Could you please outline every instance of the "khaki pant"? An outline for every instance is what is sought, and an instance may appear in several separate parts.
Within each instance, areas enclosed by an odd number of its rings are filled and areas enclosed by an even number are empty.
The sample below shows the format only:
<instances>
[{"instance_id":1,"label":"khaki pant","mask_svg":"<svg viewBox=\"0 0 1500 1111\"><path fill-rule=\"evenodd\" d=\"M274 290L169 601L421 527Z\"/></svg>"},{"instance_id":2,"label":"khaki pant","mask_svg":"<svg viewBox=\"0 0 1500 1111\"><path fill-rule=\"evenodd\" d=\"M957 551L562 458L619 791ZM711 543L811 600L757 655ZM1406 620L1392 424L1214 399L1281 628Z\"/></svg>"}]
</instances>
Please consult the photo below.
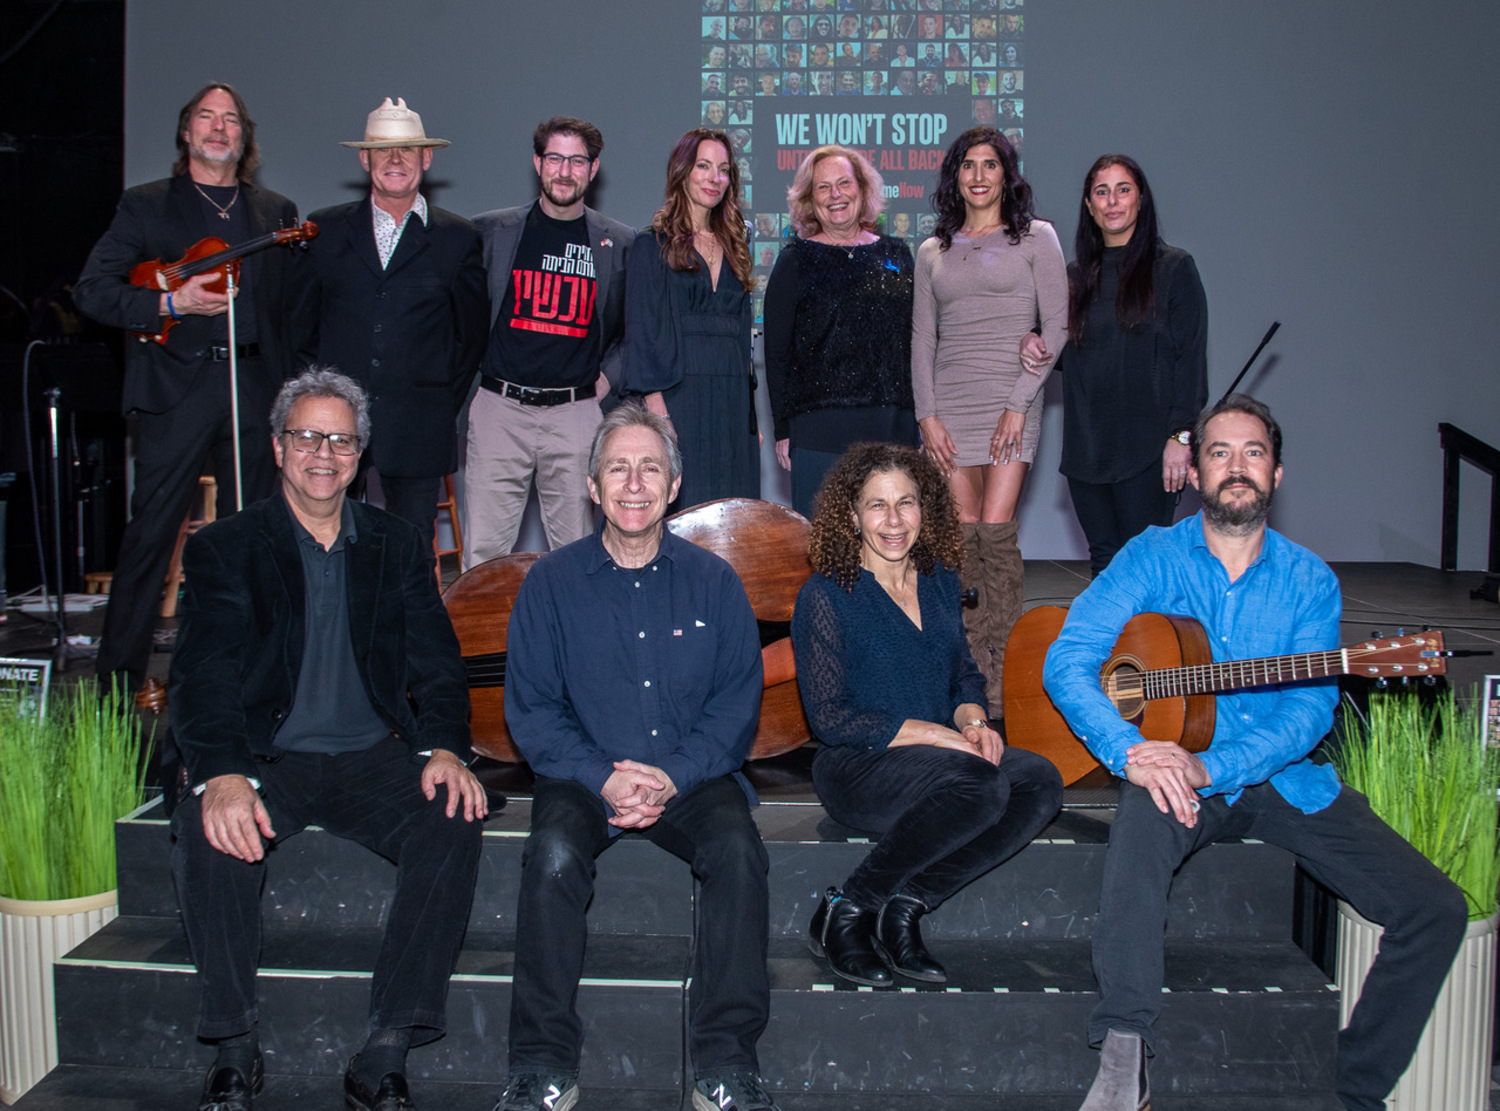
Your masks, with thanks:
<instances>
[{"instance_id":1,"label":"khaki pant","mask_svg":"<svg viewBox=\"0 0 1500 1111\"><path fill-rule=\"evenodd\" d=\"M464 488L464 570L510 552L515 544L531 486L534 479L549 548L554 550L593 531L592 503L586 485L588 455L602 414L598 402L592 397L555 407L527 407L485 389L478 390L470 406Z\"/></svg>"}]
</instances>

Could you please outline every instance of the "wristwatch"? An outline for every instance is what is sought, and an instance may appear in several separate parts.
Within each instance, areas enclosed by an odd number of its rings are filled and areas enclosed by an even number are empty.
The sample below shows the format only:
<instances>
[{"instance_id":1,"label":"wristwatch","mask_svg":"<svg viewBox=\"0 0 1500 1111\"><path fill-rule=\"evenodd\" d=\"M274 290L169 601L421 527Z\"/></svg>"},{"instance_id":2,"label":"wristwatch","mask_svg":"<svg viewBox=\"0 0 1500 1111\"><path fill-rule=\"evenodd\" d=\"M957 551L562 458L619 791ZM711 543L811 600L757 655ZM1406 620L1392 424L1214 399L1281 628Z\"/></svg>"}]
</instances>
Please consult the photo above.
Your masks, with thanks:
<instances>
[{"instance_id":1,"label":"wristwatch","mask_svg":"<svg viewBox=\"0 0 1500 1111\"><path fill-rule=\"evenodd\" d=\"M1174 440L1183 446L1191 447L1192 433L1190 429L1183 429L1171 435L1169 439Z\"/></svg>"}]
</instances>

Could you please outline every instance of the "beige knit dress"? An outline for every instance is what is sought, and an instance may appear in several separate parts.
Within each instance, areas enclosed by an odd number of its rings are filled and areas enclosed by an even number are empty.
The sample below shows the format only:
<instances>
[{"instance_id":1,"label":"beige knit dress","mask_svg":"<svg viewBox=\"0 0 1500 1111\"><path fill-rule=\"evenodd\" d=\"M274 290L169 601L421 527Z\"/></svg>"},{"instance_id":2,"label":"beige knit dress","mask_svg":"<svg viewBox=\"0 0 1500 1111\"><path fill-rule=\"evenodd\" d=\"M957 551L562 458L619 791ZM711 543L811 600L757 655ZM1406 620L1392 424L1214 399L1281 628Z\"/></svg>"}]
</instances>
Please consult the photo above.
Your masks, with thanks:
<instances>
[{"instance_id":1,"label":"beige knit dress","mask_svg":"<svg viewBox=\"0 0 1500 1111\"><path fill-rule=\"evenodd\" d=\"M1020 458L1032 463L1039 438L1045 374L1026 373L1020 365L1019 344L1026 332L1039 329L1049 351L1059 352L1065 340L1068 293L1065 261L1055 231L1048 222L1034 219L1019 244L1012 244L1005 229L972 239L956 234L947 252L935 236L922 243L916 261L912 357L913 390L917 420L938 415L956 445L958 466L989 465L991 458L990 442L1004 409L1027 413Z\"/></svg>"}]
</instances>

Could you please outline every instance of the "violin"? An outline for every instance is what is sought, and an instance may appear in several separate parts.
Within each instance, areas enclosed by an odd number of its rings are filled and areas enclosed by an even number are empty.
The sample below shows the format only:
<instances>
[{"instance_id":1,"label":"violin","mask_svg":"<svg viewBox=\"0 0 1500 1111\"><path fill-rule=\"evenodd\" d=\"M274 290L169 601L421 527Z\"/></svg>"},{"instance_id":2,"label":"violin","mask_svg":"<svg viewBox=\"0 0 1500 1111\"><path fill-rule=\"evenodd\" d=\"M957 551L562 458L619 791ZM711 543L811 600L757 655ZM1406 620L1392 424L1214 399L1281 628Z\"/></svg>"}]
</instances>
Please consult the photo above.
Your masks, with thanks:
<instances>
[{"instance_id":1,"label":"violin","mask_svg":"<svg viewBox=\"0 0 1500 1111\"><path fill-rule=\"evenodd\" d=\"M309 220L299 226L277 230L233 247L217 237L205 237L187 249L180 259L169 263L159 259L139 263L130 271L129 280L133 285L169 293L179 288L190 278L200 274L216 273L216 278L205 285L206 291L227 293L226 275L232 275L238 285L241 258L273 245L304 242L318 236L318 227ZM160 333L134 332L140 342L154 341L165 345L170 330L178 321L168 316L163 319Z\"/></svg>"}]
</instances>

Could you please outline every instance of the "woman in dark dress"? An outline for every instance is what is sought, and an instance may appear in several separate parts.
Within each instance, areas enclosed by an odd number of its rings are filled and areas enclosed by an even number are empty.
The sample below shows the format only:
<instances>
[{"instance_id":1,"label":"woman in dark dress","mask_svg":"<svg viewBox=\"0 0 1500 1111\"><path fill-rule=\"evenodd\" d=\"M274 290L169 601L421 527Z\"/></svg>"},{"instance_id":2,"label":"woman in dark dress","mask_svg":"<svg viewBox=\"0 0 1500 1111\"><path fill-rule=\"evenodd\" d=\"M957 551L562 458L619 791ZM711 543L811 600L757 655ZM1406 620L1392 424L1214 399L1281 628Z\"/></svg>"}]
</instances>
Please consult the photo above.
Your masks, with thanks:
<instances>
[{"instance_id":1,"label":"woman in dark dress","mask_svg":"<svg viewBox=\"0 0 1500 1111\"><path fill-rule=\"evenodd\" d=\"M1067 478L1076 513L1088 541L1092 574L1098 576L1125 542L1151 525L1168 526L1191 459L1188 433L1207 401L1207 310L1205 294L1191 255L1160 241L1150 187L1139 165L1124 155L1105 155L1097 160L1086 175L1075 241L1075 260L1069 267L1068 339L1058 359L1065 403L1061 471ZM1035 336L1022 340L1023 357L1041 368L1048 360Z\"/></svg>"},{"instance_id":2,"label":"woman in dark dress","mask_svg":"<svg viewBox=\"0 0 1500 1111\"><path fill-rule=\"evenodd\" d=\"M843 979L874 986L890 985L894 974L941 983L947 975L923 944L918 921L950 896L1022 849L1057 812L1062 798L1061 776L1045 756L1008 747L986 719L984 680L970 652L960 613L958 566L965 549L950 485L932 463L911 447L866 443L853 446L829 473L817 500L809 553L815 572L800 591L792 623L799 687L808 719L821 745L812 770L821 803L835 821L879 836L878 843L839 888L829 888L810 925L809 947Z\"/></svg>"},{"instance_id":3,"label":"woman in dark dress","mask_svg":"<svg viewBox=\"0 0 1500 1111\"><path fill-rule=\"evenodd\" d=\"M882 178L862 154L841 146L822 146L806 156L788 192L791 222L801 238L785 242L769 279L765 298L766 371L775 431L777 460L792 473L792 507L808 518L824 475L851 444L860 441L917 442L910 372L913 260L909 248L899 239L878 235L874 229L883 205Z\"/></svg>"},{"instance_id":4,"label":"woman in dark dress","mask_svg":"<svg viewBox=\"0 0 1500 1111\"><path fill-rule=\"evenodd\" d=\"M753 402L754 379L750 358L752 265L740 207L739 175L725 132L700 127L687 133L675 146L668 160L665 201L652 220L652 234L640 236L630 251L626 289L626 356L622 390L644 396L647 408L673 420L683 458L683 475L677 503L682 508L724 497L759 497L759 445Z\"/></svg>"}]
</instances>

